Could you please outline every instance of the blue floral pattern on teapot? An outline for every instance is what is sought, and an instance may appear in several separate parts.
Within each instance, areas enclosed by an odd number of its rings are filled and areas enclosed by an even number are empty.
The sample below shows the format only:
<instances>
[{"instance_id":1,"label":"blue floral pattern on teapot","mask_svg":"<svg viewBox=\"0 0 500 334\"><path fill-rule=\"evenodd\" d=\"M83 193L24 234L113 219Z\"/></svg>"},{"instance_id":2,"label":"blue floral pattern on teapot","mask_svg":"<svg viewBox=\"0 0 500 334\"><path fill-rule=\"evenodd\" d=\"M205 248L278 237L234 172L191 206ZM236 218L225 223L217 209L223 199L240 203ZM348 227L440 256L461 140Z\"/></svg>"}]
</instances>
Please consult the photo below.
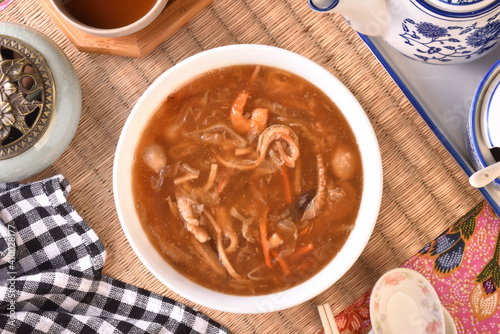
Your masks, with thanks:
<instances>
[{"instance_id":1,"label":"blue floral pattern on teapot","mask_svg":"<svg viewBox=\"0 0 500 334\"><path fill-rule=\"evenodd\" d=\"M484 0L439 0L439 1L447 4L460 5L467 4L478 3Z\"/></svg>"},{"instance_id":2,"label":"blue floral pattern on teapot","mask_svg":"<svg viewBox=\"0 0 500 334\"><path fill-rule=\"evenodd\" d=\"M457 58L470 59L476 55L480 55L489 50L496 45L500 35L500 22L498 14L488 20L486 25L478 26L476 22L467 27L453 26L439 26L429 22L417 22L408 18L404 20L402 25L403 33L400 35L406 44L413 46L415 50L414 57L418 58L426 62L430 61L449 62Z\"/></svg>"}]
</instances>

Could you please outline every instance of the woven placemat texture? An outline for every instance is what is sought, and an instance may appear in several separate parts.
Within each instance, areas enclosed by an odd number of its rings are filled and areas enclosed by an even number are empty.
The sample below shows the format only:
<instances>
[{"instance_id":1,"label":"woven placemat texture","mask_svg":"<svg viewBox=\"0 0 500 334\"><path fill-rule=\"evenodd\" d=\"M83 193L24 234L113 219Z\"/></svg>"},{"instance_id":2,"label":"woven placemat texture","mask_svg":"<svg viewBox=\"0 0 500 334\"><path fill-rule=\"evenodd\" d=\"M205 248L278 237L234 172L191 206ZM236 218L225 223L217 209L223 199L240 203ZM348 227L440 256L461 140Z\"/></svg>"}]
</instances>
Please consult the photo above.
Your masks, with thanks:
<instances>
[{"instance_id":1,"label":"woven placemat texture","mask_svg":"<svg viewBox=\"0 0 500 334\"><path fill-rule=\"evenodd\" d=\"M68 200L97 233L108 251L104 273L112 277L159 293L195 307L236 333L311 333L322 327L316 306L329 302L335 315L372 287L382 273L404 262L451 224L482 200L480 193L469 185L465 174L431 131L361 39L340 16L333 14L318 14L310 10L306 0L217 0L146 57L140 59L84 53L77 50L36 0L16 0L0 13L0 19L26 24L53 39L71 59L80 80L83 97L82 116L75 138L62 156L49 168L30 180L36 180L63 173L73 187ZM122 230L115 210L112 187L112 172L115 149L122 128L128 115L138 98L161 73L180 61L203 50L236 43L251 43L272 45L293 51L309 58L326 68L351 90L366 111L376 133L382 154L384 173L384 190L379 218L371 239L358 261L340 280L324 293L301 305L284 311L257 315L230 314L205 308L186 300L168 289L147 270L133 252Z\"/></svg>"}]
</instances>

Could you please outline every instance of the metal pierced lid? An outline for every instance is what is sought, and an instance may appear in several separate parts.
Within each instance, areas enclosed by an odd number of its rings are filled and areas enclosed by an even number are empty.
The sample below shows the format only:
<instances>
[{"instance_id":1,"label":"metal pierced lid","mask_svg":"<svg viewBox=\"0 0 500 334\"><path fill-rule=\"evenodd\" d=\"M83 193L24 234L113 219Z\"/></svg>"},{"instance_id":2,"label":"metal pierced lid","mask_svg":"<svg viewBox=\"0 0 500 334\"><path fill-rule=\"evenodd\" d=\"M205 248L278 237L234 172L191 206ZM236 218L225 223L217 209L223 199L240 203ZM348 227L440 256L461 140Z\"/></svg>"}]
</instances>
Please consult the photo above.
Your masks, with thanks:
<instances>
[{"instance_id":1,"label":"metal pierced lid","mask_svg":"<svg viewBox=\"0 0 500 334\"><path fill-rule=\"evenodd\" d=\"M51 39L32 28L16 23L0 21L0 182L20 181L35 175L48 167L57 160L68 146L75 134L81 114L82 100L80 84L73 65L62 49Z\"/></svg>"},{"instance_id":2,"label":"metal pierced lid","mask_svg":"<svg viewBox=\"0 0 500 334\"><path fill-rule=\"evenodd\" d=\"M54 111L55 89L54 80L50 69L42 55L25 42L10 36L0 35L0 160L8 159L23 153L35 144L47 130Z\"/></svg>"},{"instance_id":3,"label":"metal pierced lid","mask_svg":"<svg viewBox=\"0 0 500 334\"><path fill-rule=\"evenodd\" d=\"M472 13L480 11L491 5L495 4L499 0L425 0L423 1L438 9L446 12L459 14L464 13Z\"/></svg>"}]
</instances>

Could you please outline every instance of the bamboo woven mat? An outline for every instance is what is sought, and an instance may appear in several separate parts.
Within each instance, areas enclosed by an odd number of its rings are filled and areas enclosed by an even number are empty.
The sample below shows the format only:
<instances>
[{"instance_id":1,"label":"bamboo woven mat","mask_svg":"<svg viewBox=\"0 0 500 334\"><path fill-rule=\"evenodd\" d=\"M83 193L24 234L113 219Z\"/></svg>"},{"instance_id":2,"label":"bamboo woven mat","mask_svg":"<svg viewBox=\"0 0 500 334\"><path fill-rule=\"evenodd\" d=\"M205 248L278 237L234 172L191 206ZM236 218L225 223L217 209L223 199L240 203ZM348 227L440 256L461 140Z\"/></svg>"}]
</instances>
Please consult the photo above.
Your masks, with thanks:
<instances>
[{"instance_id":1,"label":"bamboo woven mat","mask_svg":"<svg viewBox=\"0 0 500 334\"><path fill-rule=\"evenodd\" d=\"M167 296L197 308L235 333L312 333L322 327L316 306L328 302L336 315L374 285L379 276L387 270L400 265L451 224L482 200L480 193L468 185L467 176L426 125L404 95L358 36L341 17L333 14L318 14L310 11L306 0L283 0L271 1L249 0L216 0L147 57L139 59L79 52L36 0L16 0L0 13L0 19L26 24L53 39L65 52L73 63L80 80L83 97L82 115L75 138L62 156L48 169L28 181L36 180L62 173L73 187L69 200L80 214L95 230L108 250L104 274ZM302 305L279 312L256 315L240 315L221 312L198 306L167 289L138 260L125 237L115 211L112 188L112 171L115 148L123 125L136 100L160 74L183 59L206 49L237 43L251 43L272 45L290 50L305 56L325 67L350 89L367 112L379 140L384 168L384 190L378 222L367 247L350 271L327 291Z\"/></svg>"}]
</instances>

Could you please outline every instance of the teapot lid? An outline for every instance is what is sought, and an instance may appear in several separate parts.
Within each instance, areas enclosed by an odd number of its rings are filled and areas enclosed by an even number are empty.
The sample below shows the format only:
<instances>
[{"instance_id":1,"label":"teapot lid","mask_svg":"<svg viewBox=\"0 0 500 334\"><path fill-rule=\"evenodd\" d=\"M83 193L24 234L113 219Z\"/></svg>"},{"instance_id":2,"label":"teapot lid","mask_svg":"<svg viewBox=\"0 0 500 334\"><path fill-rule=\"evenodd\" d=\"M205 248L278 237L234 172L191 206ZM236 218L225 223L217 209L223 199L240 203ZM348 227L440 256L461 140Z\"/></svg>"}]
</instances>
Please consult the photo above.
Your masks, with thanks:
<instances>
[{"instance_id":1,"label":"teapot lid","mask_svg":"<svg viewBox=\"0 0 500 334\"><path fill-rule=\"evenodd\" d=\"M498 3L498 0L422 0L426 3L437 9L441 10L448 13L464 14L465 13L476 13L490 6Z\"/></svg>"}]
</instances>

